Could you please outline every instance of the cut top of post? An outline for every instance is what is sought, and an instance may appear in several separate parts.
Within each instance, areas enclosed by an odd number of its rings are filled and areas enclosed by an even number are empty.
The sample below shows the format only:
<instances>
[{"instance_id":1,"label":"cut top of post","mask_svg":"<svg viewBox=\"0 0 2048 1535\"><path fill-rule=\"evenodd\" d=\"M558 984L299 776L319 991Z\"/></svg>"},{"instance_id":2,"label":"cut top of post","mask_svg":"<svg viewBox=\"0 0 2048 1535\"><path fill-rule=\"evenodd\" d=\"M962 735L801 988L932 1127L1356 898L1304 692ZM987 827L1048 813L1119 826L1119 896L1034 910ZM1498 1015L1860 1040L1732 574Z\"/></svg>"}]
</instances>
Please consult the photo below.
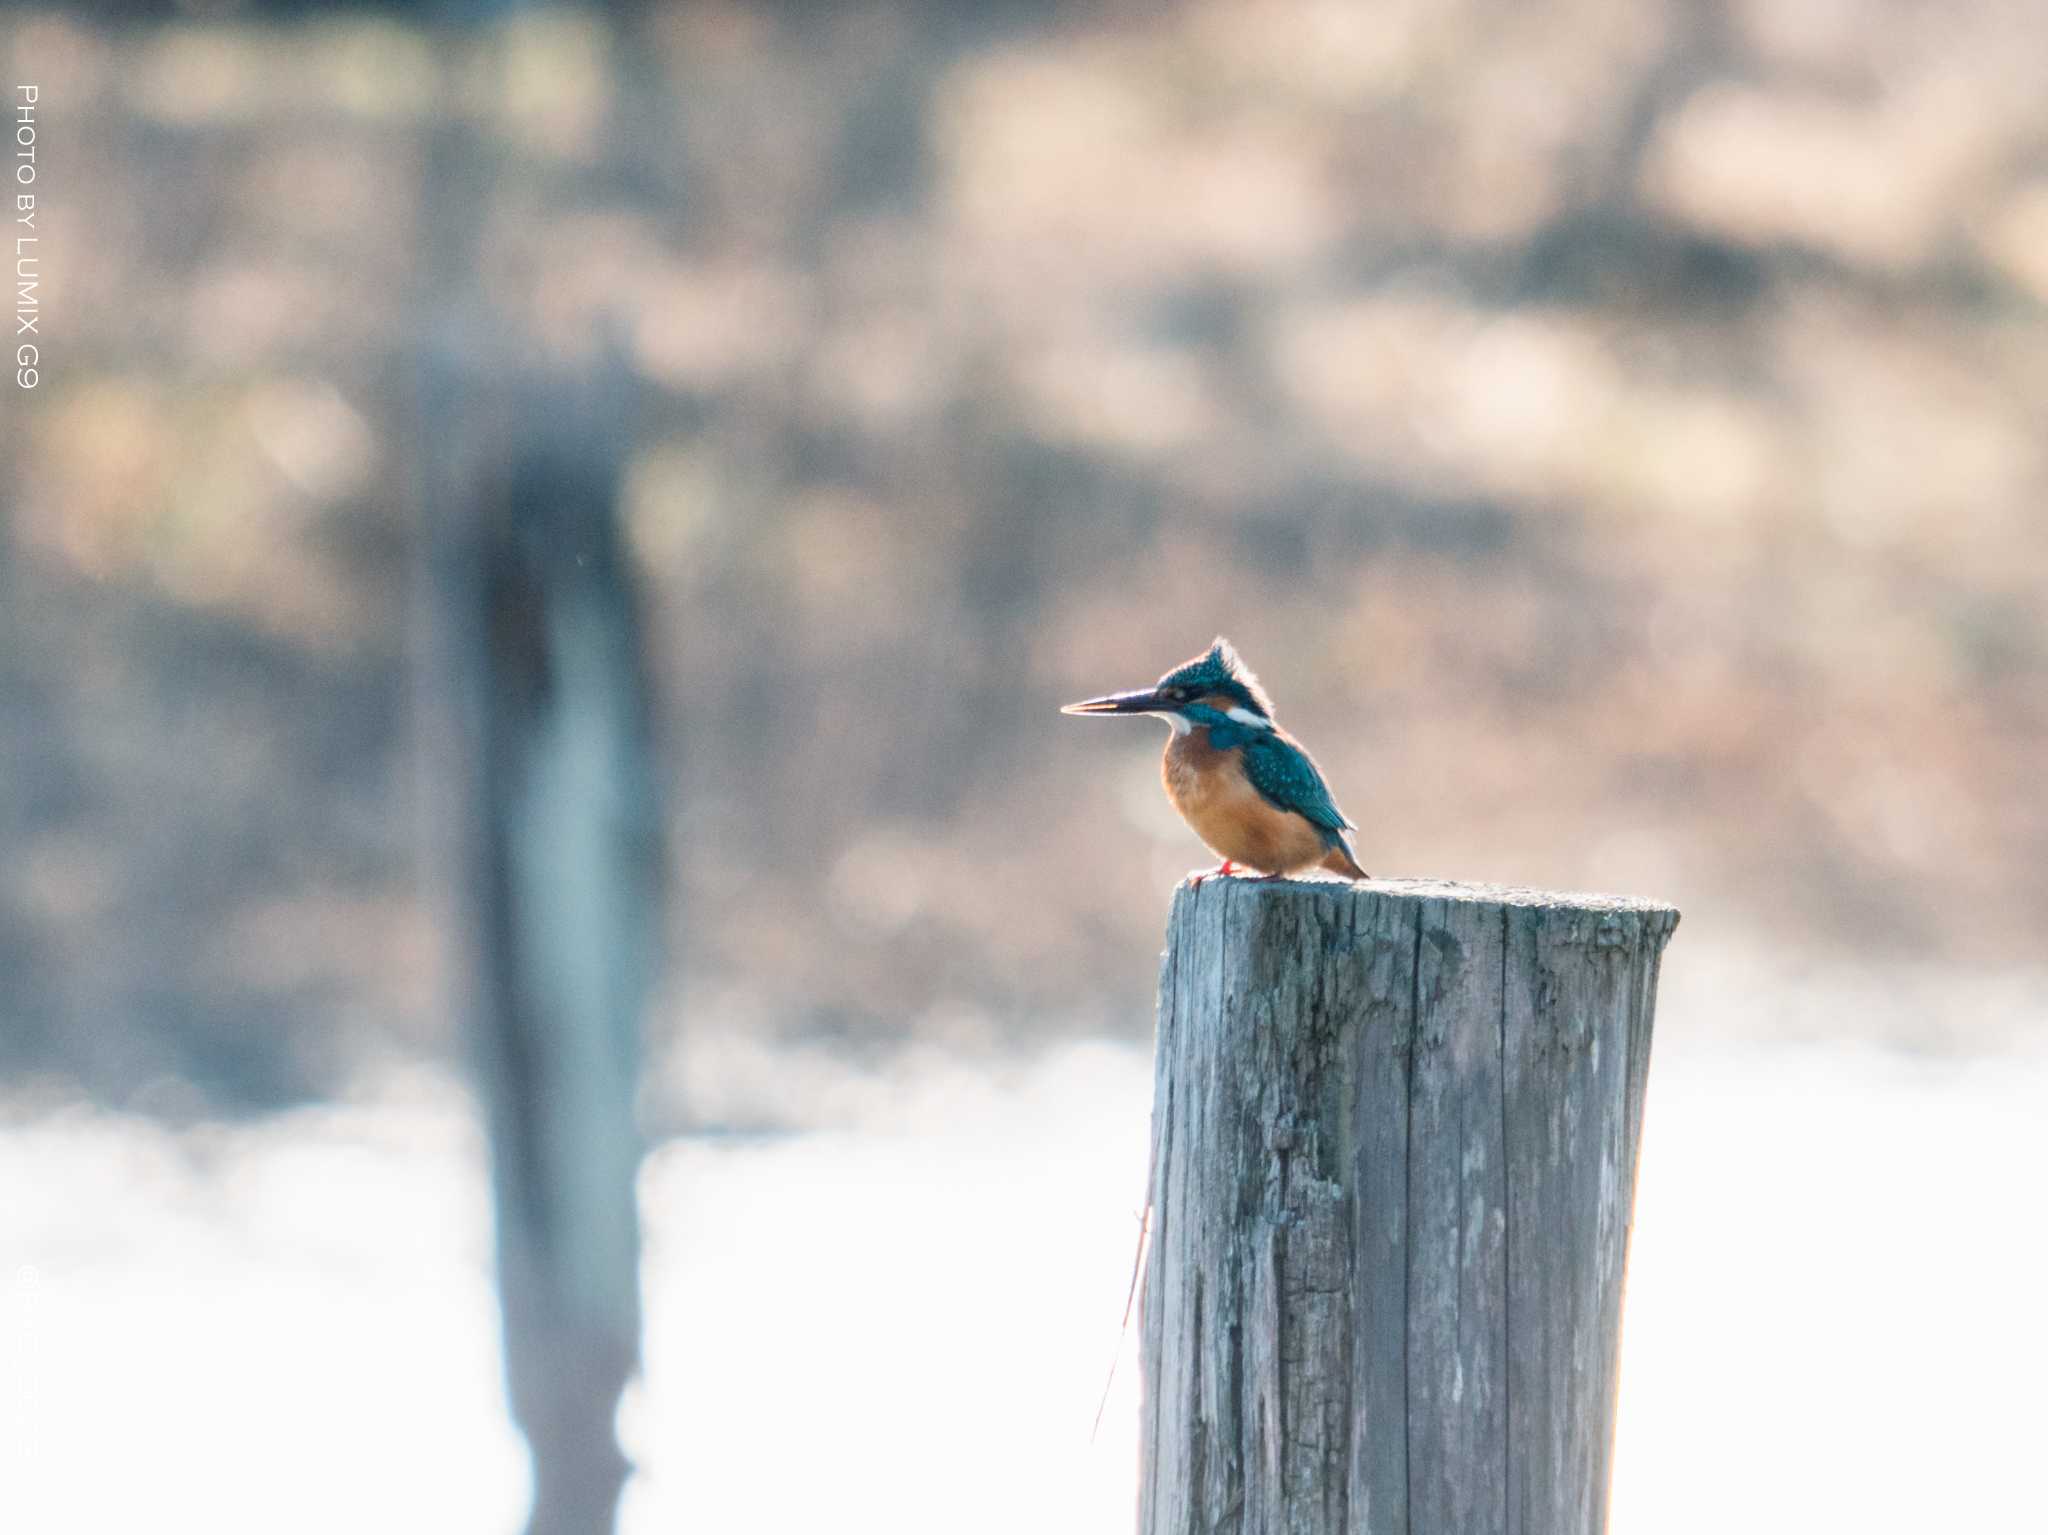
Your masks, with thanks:
<instances>
[{"instance_id":1,"label":"cut top of post","mask_svg":"<svg viewBox=\"0 0 2048 1535\"><path fill-rule=\"evenodd\" d=\"M1277 880L1236 878L1228 881L1232 886L1257 890L1367 893L1490 905L1623 912L1668 913L1675 921L1679 910L1669 903L1641 897L1604 893L1553 891L1506 885L1411 878L1379 878L1357 881L1309 879ZM1202 888L1183 882L1182 890ZM1203 881L1212 888L1223 881Z\"/></svg>"}]
</instances>

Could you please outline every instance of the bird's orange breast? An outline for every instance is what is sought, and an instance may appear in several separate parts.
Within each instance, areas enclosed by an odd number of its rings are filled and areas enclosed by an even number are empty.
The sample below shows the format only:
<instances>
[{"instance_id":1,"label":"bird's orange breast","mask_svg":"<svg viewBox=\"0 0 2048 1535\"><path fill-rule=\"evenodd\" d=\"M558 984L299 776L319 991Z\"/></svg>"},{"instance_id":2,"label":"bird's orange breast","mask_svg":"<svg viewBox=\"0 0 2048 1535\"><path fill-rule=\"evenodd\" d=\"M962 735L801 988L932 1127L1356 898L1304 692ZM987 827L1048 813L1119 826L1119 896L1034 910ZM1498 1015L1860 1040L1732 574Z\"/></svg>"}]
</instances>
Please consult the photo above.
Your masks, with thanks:
<instances>
[{"instance_id":1,"label":"bird's orange breast","mask_svg":"<svg viewBox=\"0 0 2048 1535\"><path fill-rule=\"evenodd\" d=\"M1258 792L1244 772L1241 747L1221 752L1212 745L1207 727L1171 737L1162 760L1162 775L1167 794L1192 829L1218 856L1265 873L1290 873L1320 862L1328 850L1321 834L1306 818L1273 805Z\"/></svg>"}]
</instances>

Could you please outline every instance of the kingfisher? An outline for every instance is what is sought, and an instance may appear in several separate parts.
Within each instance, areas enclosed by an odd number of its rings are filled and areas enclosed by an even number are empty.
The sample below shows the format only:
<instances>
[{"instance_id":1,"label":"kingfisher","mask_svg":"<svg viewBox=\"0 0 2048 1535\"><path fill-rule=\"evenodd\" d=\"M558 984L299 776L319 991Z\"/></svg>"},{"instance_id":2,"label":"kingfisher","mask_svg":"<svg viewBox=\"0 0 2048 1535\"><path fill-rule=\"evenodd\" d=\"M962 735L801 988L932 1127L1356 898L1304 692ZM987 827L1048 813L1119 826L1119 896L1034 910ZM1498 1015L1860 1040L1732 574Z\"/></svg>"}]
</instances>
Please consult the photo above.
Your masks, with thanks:
<instances>
[{"instance_id":1,"label":"kingfisher","mask_svg":"<svg viewBox=\"0 0 2048 1535\"><path fill-rule=\"evenodd\" d=\"M1197 836L1222 859L1216 869L1197 875L1195 881L1248 868L1271 880L1316 867L1356 880L1368 877L1356 860L1348 833L1356 827L1337 807L1311 754L1275 722L1270 698L1227 640L1218 636L1208 651L1166 672L1155 685L1064 705L1064 714L1147 714L1165 720L1171 729L1161 765L1167 796Z\"/></svg>"}]
</instances>

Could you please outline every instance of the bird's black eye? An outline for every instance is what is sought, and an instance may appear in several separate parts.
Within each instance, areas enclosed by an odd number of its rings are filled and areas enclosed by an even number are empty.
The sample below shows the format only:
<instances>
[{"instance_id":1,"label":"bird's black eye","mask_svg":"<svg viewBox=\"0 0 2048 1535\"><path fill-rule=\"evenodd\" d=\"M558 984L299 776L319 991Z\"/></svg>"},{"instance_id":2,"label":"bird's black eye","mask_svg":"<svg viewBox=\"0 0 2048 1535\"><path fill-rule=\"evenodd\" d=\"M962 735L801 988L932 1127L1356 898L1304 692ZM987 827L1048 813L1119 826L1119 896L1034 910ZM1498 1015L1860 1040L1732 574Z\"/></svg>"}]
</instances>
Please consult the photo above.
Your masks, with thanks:
<instances>
[{"instance_id":1,"label":"bird's black eye","mask_svg":"<svg viewBox=\"0 0 2048 1535\"><path fill-rule=\"evenodd\" d=\"M1188 691L1185 687L1171 686L1162 690L1165 697L1171 702L1184 702L1189 696Z\"/></svg>"}]
</instances>

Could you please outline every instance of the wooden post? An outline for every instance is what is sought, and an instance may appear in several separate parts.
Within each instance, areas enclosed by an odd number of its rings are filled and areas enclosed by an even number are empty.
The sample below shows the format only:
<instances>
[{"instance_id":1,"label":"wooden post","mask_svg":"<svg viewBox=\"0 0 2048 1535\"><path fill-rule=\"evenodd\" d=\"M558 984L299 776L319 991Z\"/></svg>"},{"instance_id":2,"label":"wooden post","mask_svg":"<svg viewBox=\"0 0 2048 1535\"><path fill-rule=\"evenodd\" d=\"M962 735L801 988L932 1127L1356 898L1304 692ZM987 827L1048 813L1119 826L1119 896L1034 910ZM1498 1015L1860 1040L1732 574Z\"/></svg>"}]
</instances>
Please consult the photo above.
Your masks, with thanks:
<instances>
[{"instance_id":1,"label":"wooden post","mask_svg":"<svg viewBox=\"0 0 2048 1535\"><path fill-rule=\"evenodd\" d=\"M1678 913L1651 901L1414 882L1258 882L1224 878L1176 893L1162 973L1141 1352L1145 1380L1140 1535L1596 1535L1605 1525L1622 1287L1659 960Z\"/></svg>"},{"instance_id":2,"label":"wooden post","mask_svg":"<svg viewBox=\"0 0 2048 1535\"><path fill-rule=\"evenodd\" d=\"M531 1451L534 1491L527 1535L595 1535L611 1529L628 1466L614 1433L619 1399L640 1358L637 1094L643 1008L658 962L662 851L649 719L651 693L640 608L617 506L627 415L624 381L518 371L473 327L425 369L421 465L429 529L424 585L432 639L425 699L433 744L436 853L491 1154L496 1255L508 1400Z\"/></svg>"}]
</instances>

